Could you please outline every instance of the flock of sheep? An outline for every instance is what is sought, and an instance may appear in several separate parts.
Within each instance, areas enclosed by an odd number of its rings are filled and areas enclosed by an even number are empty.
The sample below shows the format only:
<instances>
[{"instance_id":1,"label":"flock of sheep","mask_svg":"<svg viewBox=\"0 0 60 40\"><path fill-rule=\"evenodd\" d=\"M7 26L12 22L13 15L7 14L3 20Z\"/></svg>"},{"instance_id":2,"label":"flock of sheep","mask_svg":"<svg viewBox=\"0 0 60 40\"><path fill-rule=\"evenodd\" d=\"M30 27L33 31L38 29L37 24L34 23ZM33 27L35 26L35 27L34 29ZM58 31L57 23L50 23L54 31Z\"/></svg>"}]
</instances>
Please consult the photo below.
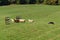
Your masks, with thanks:
<instances>
[{"instance_id":1,"label":"flock of sheep","mask_svg":"<svg viewBox=\"0 0 60 40\"><path fill-rule=\"evenodd\" d=\"M10 24L10 22L15 23L22 23L26 22L26 20L27 19L23 19L18 16L14 19L13 19L9 17L5 17L5 24ZM28 19L27 21L29 22L33 22L35 20L31 19Z\"/></svg>"},{"instance_id":2,"label":"flock of sheep","mask_svg":"<svg viewBox=\"0 0 60 40\"><path fill-rule=\"evenodd\" d=\"M27 21L24 19L9 19L13 22L14 22L18 23L21 22L22 23ZM33 22L33 20L32 19L28 19L28 22Z\"/></svg>"}]
</instances>

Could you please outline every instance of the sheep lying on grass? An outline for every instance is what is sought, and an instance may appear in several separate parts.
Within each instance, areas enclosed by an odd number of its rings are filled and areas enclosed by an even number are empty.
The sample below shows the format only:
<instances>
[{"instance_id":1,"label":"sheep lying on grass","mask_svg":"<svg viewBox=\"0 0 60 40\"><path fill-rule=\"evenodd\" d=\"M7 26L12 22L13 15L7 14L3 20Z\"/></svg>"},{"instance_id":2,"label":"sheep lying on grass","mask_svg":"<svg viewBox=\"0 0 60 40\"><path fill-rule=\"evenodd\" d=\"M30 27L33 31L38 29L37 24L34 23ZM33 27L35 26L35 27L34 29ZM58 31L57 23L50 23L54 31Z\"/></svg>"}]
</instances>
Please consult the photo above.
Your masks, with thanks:
<instances>
[{"instance_id":1,"label":"sheep lying on grass","mask_svg":"<svg viewBox=\"0 0 60 40\"><path fill-rule=\"evenodd\" d=\"M11 19L13 18L10 19L11 23L23 23L27 21L24 19ZM30 23L35 21L31 19L27 19L29 20L26 22L30 22Z\"/></svg>"},{"instance_id":2,"label":"sheep lying on grass","mask_svg":"<svg viewBox=\"0 0 60 40\"><path fill-rule=\"evenodd\" d=\"M26 19L10 19L12 23L14 22L18 23L21 22L21 23L26 21L24 20Z\"/></svg>"},{"instance_id":3,"label":"sheep lying on grass","mask_svg":"<svg viewBox=\"0 0 60 40\"><path fill-rule=\"evenodd\" d=\"M28 22L34 22L34 20L30 19L28 19Z\"/></svg>"},{"instance_id":4,"label":"sheep lying on grass","mask_svg":"<svg viewBox=\"0 0 60 40\"><path fill-rule=\"evenodd\" d=\"M23 23L24 21L25 23L25 19L19 19L19 22Z\"/></svg>"},{"instance_id":5,"label":"sheep lying on grass","mask_svg":"<svg viewBox=\"0 0 60 40\"><path fill-rule=\"evenodd\" d=\"M14 19L15 24L16 23L19 23L19 19Z\"/></svg>"},{"instance_id":6,"label":"sheep lying on grass","mask_svg":"<svg viewBox=\"0 0 60 40\"><path fill-rule=\"evenodd\" d=\"M10 19L12 23L14 23L14 19Z\"/></svg>"},{"instance_id":7,"label":"sheep lying on grass","mask_svg":"<svg viewBox=\"0 0 60 40\"><path fill-rule=\"evenodd\" d=\"M5 17L5 23L6 25L10 24L10 17Z\"/></svg>"}]
</instances>

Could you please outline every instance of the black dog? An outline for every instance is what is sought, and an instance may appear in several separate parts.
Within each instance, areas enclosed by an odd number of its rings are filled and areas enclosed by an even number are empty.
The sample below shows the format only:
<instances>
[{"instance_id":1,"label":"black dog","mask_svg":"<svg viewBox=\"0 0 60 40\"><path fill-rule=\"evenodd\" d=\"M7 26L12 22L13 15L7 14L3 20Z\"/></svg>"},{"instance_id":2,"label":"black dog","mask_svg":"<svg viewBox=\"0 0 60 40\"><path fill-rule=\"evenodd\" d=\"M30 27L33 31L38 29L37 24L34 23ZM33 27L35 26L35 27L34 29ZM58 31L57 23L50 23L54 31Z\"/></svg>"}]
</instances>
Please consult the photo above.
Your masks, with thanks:
<instances>
[{"instance_id":1,"label":"black dog","mask_svg":"<svg viewBox=\"0 0 60 40\"><path fill-rule=\"evenodd\" d=\"M56 24L54 22L50 22L47 24Z\"/></svg>"}]
</instances>

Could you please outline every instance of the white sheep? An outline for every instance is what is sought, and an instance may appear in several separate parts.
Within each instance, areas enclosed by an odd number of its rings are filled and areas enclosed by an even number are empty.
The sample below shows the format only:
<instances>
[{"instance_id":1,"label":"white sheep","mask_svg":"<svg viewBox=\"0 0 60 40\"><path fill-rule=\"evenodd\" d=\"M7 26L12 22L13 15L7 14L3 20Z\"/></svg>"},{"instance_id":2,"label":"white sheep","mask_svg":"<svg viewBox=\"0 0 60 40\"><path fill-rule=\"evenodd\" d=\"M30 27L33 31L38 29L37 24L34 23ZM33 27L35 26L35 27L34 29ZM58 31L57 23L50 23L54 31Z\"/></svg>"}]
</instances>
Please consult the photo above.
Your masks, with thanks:
<instances>
[{"instance_id":1,"label":"white sheep","mask_svg":"<svg viewBox=\"0 0 60 40\"><path fill-rule=\"evenodd\" d=\"M19 22L25 22L25 19L19 19Z\"/></svg>"},{"instance_id":2,"label":"white sheep","mask_svg":"<svg viewBox=\"0 0 60 40\"><path fill-rule=\"evenodd\" d=\"M28 18L28 22L33 22L35 20L29 19Z\"/></svg>"},{"instance_id":3,"label":"white sheep","mask_svg":"<svg viewBox=\"0 0 60 40\"><path fill-rule=\"evenodd\" d=\"M15 19L10 19L13 24L14 20Z\"/></svg>"}]
</instances>

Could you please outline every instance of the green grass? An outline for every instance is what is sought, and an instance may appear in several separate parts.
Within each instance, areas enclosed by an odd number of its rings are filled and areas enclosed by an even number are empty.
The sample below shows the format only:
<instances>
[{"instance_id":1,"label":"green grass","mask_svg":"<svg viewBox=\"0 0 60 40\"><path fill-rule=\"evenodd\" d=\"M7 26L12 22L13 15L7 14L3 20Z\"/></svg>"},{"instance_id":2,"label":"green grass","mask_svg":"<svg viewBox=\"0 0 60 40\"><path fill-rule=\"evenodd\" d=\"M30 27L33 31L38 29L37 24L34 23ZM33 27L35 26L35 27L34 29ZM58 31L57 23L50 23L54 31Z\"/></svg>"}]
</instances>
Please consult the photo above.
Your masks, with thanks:
<instances>
[{"instance_id":1,"label":"green grass","mask_svg":"<svg viewBox=\"0 0 60 40\"><path fill-rule=\"evenodd\" d=\"M0 40L60 40L60 6L56 6L44 5L11 5L9 6L0 6ZM27 20L29 19L33 19L35 21L32 23L30 23L26 21L25 23L12 23L9 25L5 25L4 20L5 17L8 16L12 18L16 18L14 17L17 16L18 15ZM47 23L50 22L51 21L55 22L55 25L51 25Z\"/></svg>"}]
</instances>

